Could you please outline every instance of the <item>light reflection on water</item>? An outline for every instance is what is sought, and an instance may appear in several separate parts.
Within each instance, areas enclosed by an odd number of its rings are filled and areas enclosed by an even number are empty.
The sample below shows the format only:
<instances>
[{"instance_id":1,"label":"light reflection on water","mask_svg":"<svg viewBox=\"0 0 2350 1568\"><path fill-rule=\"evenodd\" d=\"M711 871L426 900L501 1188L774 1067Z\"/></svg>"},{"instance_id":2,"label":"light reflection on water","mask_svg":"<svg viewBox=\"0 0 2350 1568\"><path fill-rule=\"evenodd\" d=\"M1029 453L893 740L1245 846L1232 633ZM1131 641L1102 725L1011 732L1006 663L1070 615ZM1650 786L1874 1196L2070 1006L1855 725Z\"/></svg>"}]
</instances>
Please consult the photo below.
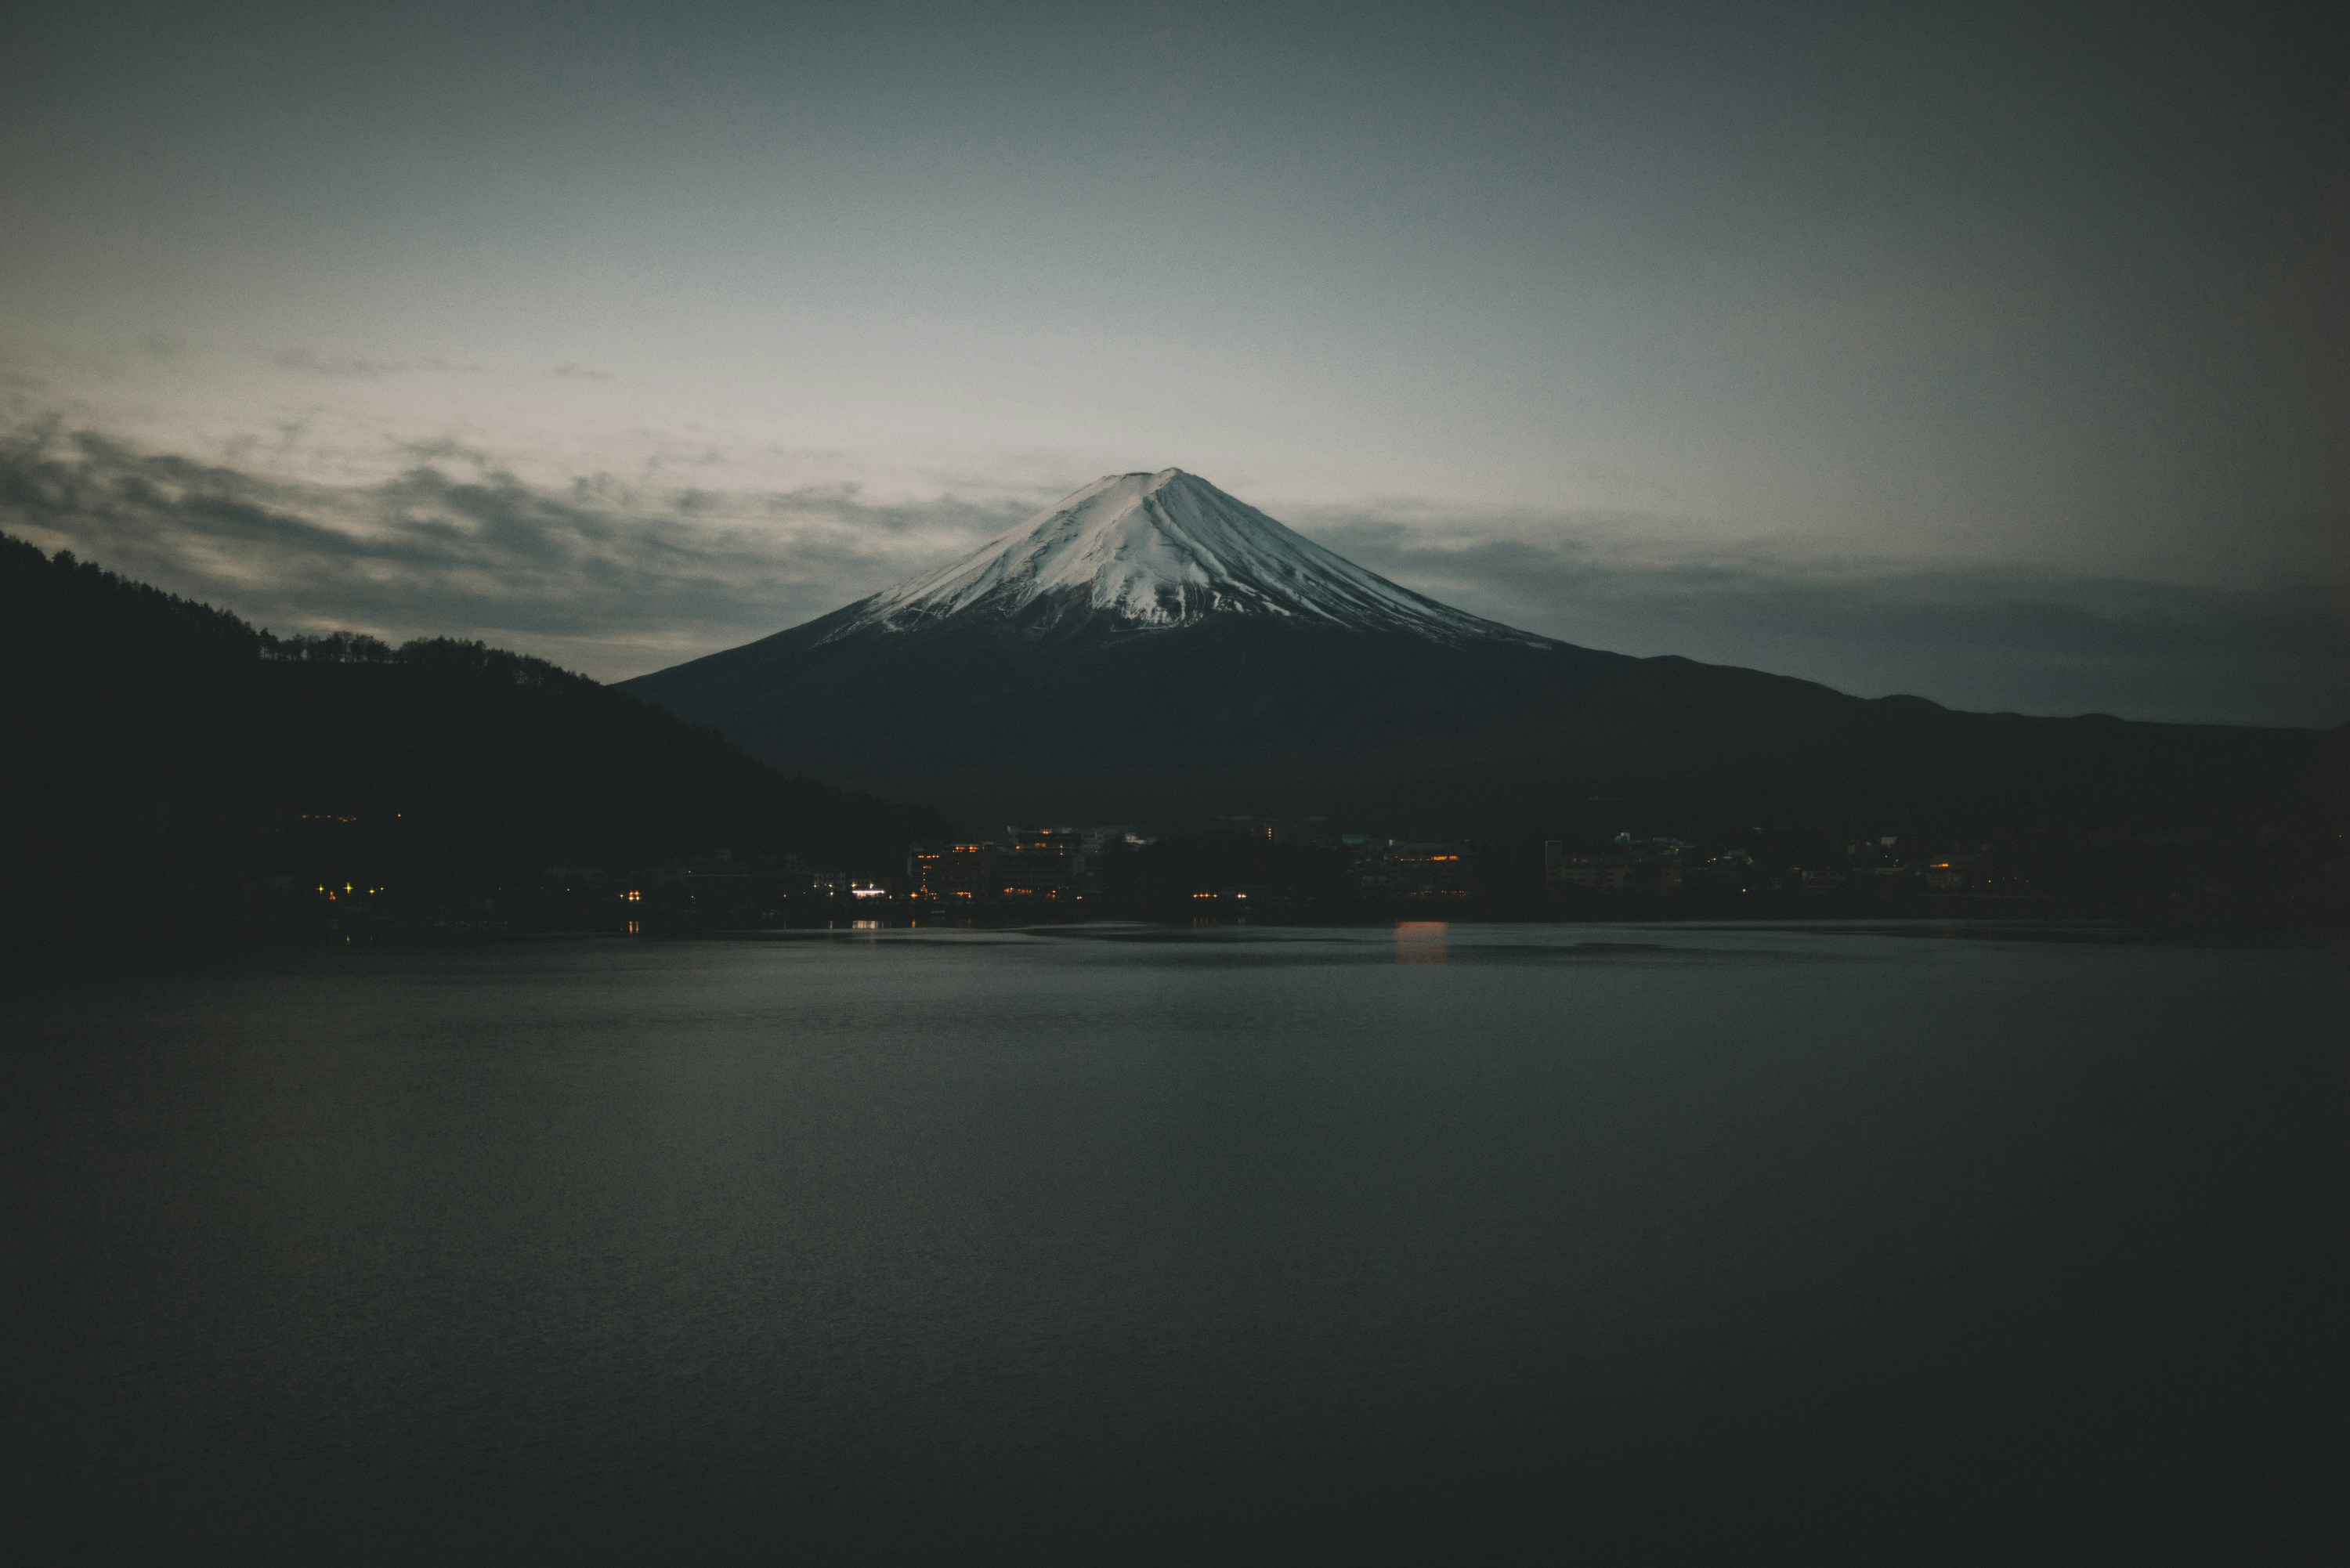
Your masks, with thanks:
<instances>
[{"instance_id":1,"label":"light reflection on water","mask_svg":"<svg viewBox=\"0 0 2350 1568\"><path fill-rule=\"evenodd\" d=\"M1403 921L1394 927L1395 957L1399 963L1444 963L1449 956L1449 929L1446 921Z\"/></svg>"}]
</instances>

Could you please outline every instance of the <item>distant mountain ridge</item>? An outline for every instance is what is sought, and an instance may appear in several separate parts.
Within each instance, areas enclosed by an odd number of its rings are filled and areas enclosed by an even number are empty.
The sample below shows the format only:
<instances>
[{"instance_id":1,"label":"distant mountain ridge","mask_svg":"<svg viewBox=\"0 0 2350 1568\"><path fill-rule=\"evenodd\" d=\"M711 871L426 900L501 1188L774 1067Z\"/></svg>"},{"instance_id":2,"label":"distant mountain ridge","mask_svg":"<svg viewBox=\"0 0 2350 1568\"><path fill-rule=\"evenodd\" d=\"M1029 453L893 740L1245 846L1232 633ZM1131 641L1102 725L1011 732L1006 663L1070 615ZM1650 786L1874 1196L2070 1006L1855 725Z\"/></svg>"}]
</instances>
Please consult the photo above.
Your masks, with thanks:
<instances>
[{"instance_id":1,"label":"distant mountain ridge","mask_svg":"<svg viewBox=\"0 0 2350 1568\"><path fill-rule=\"evenodd\" d=\"M1492 623L1386 582L1191 474L1173 470L1105 476L959 561L772 637L620 684L789 771L936 805L974 826L1017 821L1189 823L1235 814L1323 816L1372 832L1498 835L1588 826L1972 806L2014 811L2220 805L2275 789L2310 758L2312 732L1956 712L1914 696L1864 701L1800 680L1673 658L1639 659L1578 647Z\"/></svg>"}]
</instances>

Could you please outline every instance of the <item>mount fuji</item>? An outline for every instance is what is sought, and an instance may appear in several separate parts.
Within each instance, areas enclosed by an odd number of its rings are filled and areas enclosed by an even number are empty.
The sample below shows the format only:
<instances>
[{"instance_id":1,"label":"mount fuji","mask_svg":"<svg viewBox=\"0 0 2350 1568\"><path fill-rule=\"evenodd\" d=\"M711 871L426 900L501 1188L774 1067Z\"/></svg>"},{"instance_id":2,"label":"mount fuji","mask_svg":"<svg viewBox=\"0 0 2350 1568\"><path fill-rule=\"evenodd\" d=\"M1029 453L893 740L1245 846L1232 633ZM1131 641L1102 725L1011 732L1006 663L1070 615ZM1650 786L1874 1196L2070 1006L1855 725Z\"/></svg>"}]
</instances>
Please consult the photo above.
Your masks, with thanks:
<instances>
[{"instance_id":1,"label":"mount fuji","mask_svg":"<svg viewBox=\"0 0 2350 1568\"><path fill-rule=\"evenodd\" d=\"M1320 815L1371 831L1401 834L1501 834L1840 813L1897 813L1985 799L2014 806L2115 796L2222 799L2282 776L2307 753L2309 732L1953 712L1918 697L1859 700L1814 683L1741 669L1596 651L1489 621L1415 593L1351 563L1192 474L1170 469L1106 476L957 561L777 635L624 682L622 689L703 725L787 772L939 806L973 826L1016 821L1199 823L1222 815Z\"/></svg>"},{"instance_id":2,"label":"mount fuji","mask_svg":"<svg viewBox=\"0 0 2350 1568\"><path fill-rule=\"evenodd\" d=\"M849 607L847 619L827 640L877 627L892 632L917 629L963 613L988 617L1040 632L1083 628L1100 633L1170 630L1231 616L1274 617L1305 628L1410 636L1446 645L1488 639L1541 647L1548 640L1468 615L1392 584L1324 548L1194 475L1173 470L1106 476L956 562Z\"/></svg>"}]
</instances>

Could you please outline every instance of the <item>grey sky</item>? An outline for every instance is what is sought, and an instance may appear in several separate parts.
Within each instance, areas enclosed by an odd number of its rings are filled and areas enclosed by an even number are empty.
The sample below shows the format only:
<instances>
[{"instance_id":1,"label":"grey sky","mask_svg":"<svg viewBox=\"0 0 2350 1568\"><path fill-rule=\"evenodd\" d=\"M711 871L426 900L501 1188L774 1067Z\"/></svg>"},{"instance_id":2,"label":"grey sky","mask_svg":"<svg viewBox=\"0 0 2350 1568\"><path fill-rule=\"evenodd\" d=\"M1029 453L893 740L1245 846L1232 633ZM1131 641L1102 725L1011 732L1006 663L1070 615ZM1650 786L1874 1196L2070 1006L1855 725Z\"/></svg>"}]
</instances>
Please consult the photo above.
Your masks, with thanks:
<instances>
[{"instance_id":1,"label":"grey sky","mask_svg":"<svg viewBox=\"0 0 2350 1568\"><path fill-rule=\"evenodd\" d=\"M982 525L1105 472L1180 464L1415 585L1581 642L1738 660L1981 705L2341 721L2350 711L2330 592L2350 575L2350 73L2335 8L1972 8L1922 24L1886 7L678 6L44 6L0 14L0 410L20 465L177 460L326 531L258 545L205 534L174 508L16 511L0 525L87 547L261 616L494 634L611 676L787 624L954 549ZM526 572L421 557L439 496L419 467L460 488L494 472L516 497L596 499L539 526L604 529ZM678 590L658 541L684 535L733 552L715 597Z\"/></svg>"}]
</instances>

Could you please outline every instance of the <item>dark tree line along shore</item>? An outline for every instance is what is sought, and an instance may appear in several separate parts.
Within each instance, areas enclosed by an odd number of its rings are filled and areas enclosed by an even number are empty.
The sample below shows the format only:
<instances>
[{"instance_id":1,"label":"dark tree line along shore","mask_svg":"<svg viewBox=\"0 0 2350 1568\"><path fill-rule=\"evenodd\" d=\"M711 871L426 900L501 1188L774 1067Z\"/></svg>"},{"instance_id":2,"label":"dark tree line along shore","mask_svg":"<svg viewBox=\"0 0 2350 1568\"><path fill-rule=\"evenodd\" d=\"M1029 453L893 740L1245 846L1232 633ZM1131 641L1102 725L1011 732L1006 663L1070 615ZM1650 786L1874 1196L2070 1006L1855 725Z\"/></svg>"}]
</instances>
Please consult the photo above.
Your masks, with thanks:
<instances>
[{"instance_id":1,"label":"dark tree line along shore","mask_svg":"<svg viewBox=\"0 0 2350 1568\"><path fill-rule=\"evenodd\" d=\"M906 843L948 832L937 815L779 775L712 733L547 662L473 643L434 638L394 648L367 637L277 638L234 617L0 534L0 879L6 890L0 931L15 952L107 943L232 941L265 928L286 890L372 887L420 927L543 884L551 863L619 867L717 847L879 873L901 864Z\"/></svg>"}]
</instances>

